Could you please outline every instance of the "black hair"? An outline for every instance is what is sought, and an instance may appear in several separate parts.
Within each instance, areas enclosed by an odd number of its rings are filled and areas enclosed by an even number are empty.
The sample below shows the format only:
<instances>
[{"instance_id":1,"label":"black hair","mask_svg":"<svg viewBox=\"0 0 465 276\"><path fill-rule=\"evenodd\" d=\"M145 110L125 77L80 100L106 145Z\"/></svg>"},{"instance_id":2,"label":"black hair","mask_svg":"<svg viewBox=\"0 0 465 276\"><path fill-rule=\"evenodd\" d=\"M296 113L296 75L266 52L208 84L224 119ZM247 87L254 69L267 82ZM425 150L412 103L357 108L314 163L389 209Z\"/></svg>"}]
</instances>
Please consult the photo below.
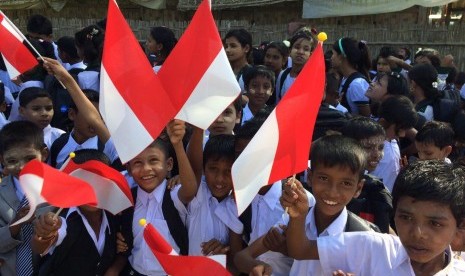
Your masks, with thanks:
<instances>
[{"instance_id":1,"label":"black hair","mask_svg":"<svg viewBox=\"0 0 465 276\"><path fill-rule=\"evenodd\" d=\"M438 98L440 94L437 88L433 86L433 83L437 83L438 75L437 71L433 65L429 64L416 64L413 68L409 70L408 75L409 79L414 81L424 92L426 99L431 100Z\"/></svg>"},{"instance_id":2,"label":"black hair","mask_svg":"<svg viewBox=\"0 0 465 276\"><path fill-rule=\"evenodd\" d=\"M404 96L397 95L388 98L382 102L379 108L378 112L379 118L384 119L387 123L391 124L395 124L397 130L404 129L408 129L414 127L418 119L418 115L414 108L413 104L410 99Z\"/></svg>"},{"instance_id":3,"label":"black hair","mask_svg":"<svg viewBox=\"0 0 465 276\"><path fill-rule=\"evenodd\" d=\"M205 146L203 153L203 166L205 167L206 163L210 160L218 161L219 160L224 159L232 161L235 159L234 140L234 135L224 134L218 134L220 135L210 136Z\"/></svg>"},{"instance_id":4,"label":"black hair","mask_svg":"<svg viewBox=\"0 0 465 276\"><path fill-rule=\"evenodd\" d=\"M452 146L454 143L454 132L452 128L447 124L443 122L434 121L430 121L425 124L418 132L415 137L415 140L420 143L431 144L441 149L447 146Z\"/></svg>"},{"instance_id":5,"label":"black hair","mask_svg":"<svg viewBox=\"0 0 465 276\"><path fill-rule=\"evenodd\" d=\"M31 146L37 150L41 150L45 147L43 130L33 123L29 121L24 121L16 121L6 124L0 131L0 154L4 154L8 150L15 147L20 147Z\"/></svg>"},{"instance_id":6,"label":"black hair","mask_svg":"<svg viewBox=\"0 0 465 276\"><path fill-rule=\"evenodd\" d=\"M99 92L96 91L91 89L84 89L82 90L84 94L88 99L90 102L95 103L99 103L99 99L100 95ZM69 108L71 108L75 110L77 112L79 111L74 101L71 101Z\"/></svg>"},{"instance_id":7,"label":"black hair","mask_svg":"<svg viewBox=\"0 0 465 276\"><path fill-rule=\"evenodd\" d=\"M424 49L419 51L415 54L414 59L415 60L420 57L426 57L430 62L433 67L438 68L440 67L440 63L441 63L440 59L439 59L437 50L428 48L429 49Z\"/></svg>"},{"instance_id":8,"label":"black hair","mask_svg":"<svg viewBox=\"0 0 465 276\"><path fill-rule=\"evenodd\" d=\"M163 61L165 60L174 48L178 40L176 39L175 35L172 30L166 27L162 26L159 26L151 28L150 32L150 36L158 43L162 44L163 48L161 49L160 53L156 53L158 59L160 55L161 56ZM162 64L159 61L158 65Z\"/></svg>"},{"instance_id":9,"label":"black hair","mask_svg":"<svg viewBox=\"0 0 465 276\"><path fill-rule=\"evenodd\" d=\"M286 60L289 55L289 49L284 42L280 41L275 41L270 43L264 48L265 56L266 54L267 50L272 48L277 50L283 57ZM284 69L283 67L282 69Z\"/></svg>"},{"instance_id":10,"label":"black hair","mask_svg":"<svg viewBox=\"0 0 465 276\"><path fill-rule=\"evenodd\" d=\"M51 58L56 59L55 55L54 50L53 44L47 41L33 38L28 39L32 46L35 48L33 49L25 40L23 43L28 49L34 57L38 58L39 57L36 52L36 51L33 50L35 49L41 56L43 56Z\"/></svg>"},{"instance_id":11,"label":"black hair","mask_svg":"<svg viewBox=\"0 0 465 276\"><path fill-rule=\"evenodd\" d=\"M465 72L461 71L460 73L459 71L455 79L455 84L459 86L463 86L465 83Z\"/></svg>"},{"instance_id":12,"label":"black hair","mask_svg":"<svg viewBox=\"0 0 465 276\"><path fill-rule=\"evenodd\" d=\"M50 95L47 91L47 90L37 87L29 87L22 90L18 97L19 99L19 104L21 107L25 107L32 101L38 98L47 98L51 100L52 102L52 99Z\"/></svg>"},{"instance_id":13,"label":"black hair","mask_svg":"<svg viewBox=\"0 0 465 276\"><path fill-rule=\"evenodd\" d=\"M248 91L249 85L251 80L252 80L258 76L260 76L270 80L273 91L274 91L275 87L275 73L272 71L267 67L263 65L256 65L251 68L245 73L244 74L244 82L245 90Z\"/></svg>"},{"instance_id":14,"label":"black hair","mask_svg":"<svg viewBox=\"0 0 465 276\"><path fill-rule=\"evenodd\" d=\"M393 47L389 46L384 46L380 49L379 54L376 60L380 59L378 58L383 58L385 59L389 57L390 56L397 56L397 55Z\"/></svg>"},{"instance_id":15,"label":"black hair","mask_svg":"<svg viewBox=\"0 0 465 276\"><path fill-rule=\"evenodd\" d=\"M111 162L108 156L101 151L100 151L96 149L82 149L74 151L75 157L73 157L73 161L77 164L81 164L86 162L92 160L100 161L106 165L110 166Z\"/></svg>"},{"instance_id":16,"label":"black hair","mask_svg":"<svg viewBox=\"0 0 465 276\"><path fill-rule=\"evenodd\" d=\"M234 136L235 140L235 141L240 140L251 140L255 135L263 124L266 119L266 116L265 118L261 117L257 118L253 117L253 118L247 121L245 121L243 125L236 131Z\"/></svg>"},{"instance_id":17,"label":"black hair","mask_svg":"<svg viewBox=\"0 0 465 276\"><path fill-rule=\"evenodd\" d=\"M377 122L369 118L365 117L354 117L349 120L344 126L341 131L343 135L354 139L358 141L372 137L381 136L385 137L386 134L384 128Z\"/></svg>"},{"instance_id":18,"label":"black hair","mask_svg":"<svg viewBox=\"0 0 465 276\"><path fill-rule=\"evenodd\" d=\"M338 90L340 85L340 81L341 81L339 76L337 73L330 71L326 73L326 83L325 94L328 94L329 91L332 96L334 94L339 94Z\"/></svg>"},{"instance_id":19,"label":"black hair","mask_svg":"<svg viewBox=\"0 0 465 276\"><path fill-rule=\"evenodd\" d=\"M64 36L59 39L58 40L56 44L60 50L60 51L64 52L73 59L77 59L79 58L76 47L75 40L73 37L68 36Z\"/></svg>"},{"instance_id":20,"label":"black hair","mask_svg":"<svg viewBox=\"0 0 465 276\"><path fill-rule=\"evenodd\" d=\"M377 80L381 80L382 78L386 76L388 80L387 85L387 94L390 95L398 95L409 96L409 90L407 82L405 78L400 74L396 72L385 73L383 72L378 74L377 79Z\"/></svg>"},{"instance_id":21,"label":"black hair","mask_svg":"<svg viewBox=\"0 0 465 276\"><path fill-rule=\"evenodd\" d=\"M333 45L333 49L336 53L341 54L345 57L351 66L356 70L364 75L369 80L369 70L371 66L371 59L369 51L367 46L365 42L355 40L354 38L345 37L335 41Z\"/></svg>"},{"instance_id":22,"label":"black hair","mask_svg":"<svg viewBox=\"0 0 465 276\"><path fill-rule=\"evenodd\" d=\"M234 100L233 105L236 111L236 114L240 114L238 113L242 112L242 96L240 95Z\"/></svg>"},{"instance_id":23,"label":"black hair","mask_svg":"<svg viewBox=\"0 0 465 276\"><path fill-rule=\"evenodd\" d=\"M411 55L411 51L406 47L401 47L397 50L403 49L405 51L406 55L407 56L401 58L404 60L405 60L409 59Z\"/></svg>"},{"instance_id":24,"label":"black hair","mask_svg":"<svg viewBox=\"0 0 465 276\"><path fill-rule=\"evenodd\" d=\"M99 27L100 26L94 25L86 27L79 31L75 33L75 42L76 46L82 50L84 62L91 64L100 63L101 61L103 48L104 38L104 30Z\"/></svg>"},{"instance_id":25,"label":"black hair","mask_svg":"<svg viewBox=\"0 0 465 276\"><path fill-rule=\"evenodd\" d=\"M464 169L459 166L455 167L446 163L442 160L426 160L424 161L417 161L411 164L401 171L396 179L393 189L393 205L396 212L397 204L401 197L407 196L413 198L417 201L430 201L442 204L448 205L458 224L465 218L465 173Z\"/></svg>"},{"instance_id":26,"label":"black hair","mask_svg":"<svg viewBox=\"0 0 465 276\"><path fill-rule=\"evenodd\" d=\"M304 39L309 40L311 43L311 48L312 52L315 48L316 46L315 40L316 41L313 35L310 31L305 28L302 28L302 29L295 33L290 40L290 49L292 49L293 45L299 40L303 38Z\"/></svg>"},{"instance_id":27,"label":"black hair","mask_svg":"<svg viewBox=\"0 0 465 276\"><path fill-rule=\"evenodd\" d=\"M449 68L448 74L445 81L446 81L446 84L454 84L458 74L458 70L454 67L449 67L448 70Z\"/></svg>"},{"instance_id":28,"label":"black hair","mask_svg":"<svg viewBox=\"0 0 465 276\"><path fill-rule=\"evenodd\" d=\"M0 105L4 103L5 101L5 86L3 82L0 82Z\"/></svg>"},{"instance_id":29,"label":"black hair","mask_svg":"<svg viewBox=\"0 0 465 276\"><path fill-rule=\"evenodd\" d=\"M31 33L35 33L48 36L52 34L53 32L52 24L50 20L44 16L39 14L36 14L29 17L27 24L27 31Z\"/></svg>"},{"instance_id":30,"label":"black hair","mask_svg":"<svg viewBox=\"0 0 465 276\"><path fill-rule=\"evenodd\" d=\"M263 49L254 47L252 49L252 54L253 64L256 65L264 65L264 61L265 53Z\"/></svg>"},{"instance_id":31,"label":"black hair","mask_svg":"<svg viewBox=\"0 0 465 276\"><path fill-rule=\"evenodd\" d=\"M250 33L247 30L243 29L230 29L226 34L223 41L224 41L228 38L235 37L241 45L242 47L246 47L248 45L250 49L248 53L246 55L247 60L251 60L252 50L252 37Z\"/></svg>"},{"instance_id":32,"label":"black hair","mask_svg":"<svg viewBox=\"0 0 465 276\"><path fill-rule=\"evenodd\" d=\"M325 136L315 141L312 145L310 155L312 170L319 166L331 167L340 166L349 168L353 173L358 175L360 179L363 177L367 162L366 157L366 152L357 141L351 138L340 135L332 135L328 136Z\"/></svg>"}]
</instances>

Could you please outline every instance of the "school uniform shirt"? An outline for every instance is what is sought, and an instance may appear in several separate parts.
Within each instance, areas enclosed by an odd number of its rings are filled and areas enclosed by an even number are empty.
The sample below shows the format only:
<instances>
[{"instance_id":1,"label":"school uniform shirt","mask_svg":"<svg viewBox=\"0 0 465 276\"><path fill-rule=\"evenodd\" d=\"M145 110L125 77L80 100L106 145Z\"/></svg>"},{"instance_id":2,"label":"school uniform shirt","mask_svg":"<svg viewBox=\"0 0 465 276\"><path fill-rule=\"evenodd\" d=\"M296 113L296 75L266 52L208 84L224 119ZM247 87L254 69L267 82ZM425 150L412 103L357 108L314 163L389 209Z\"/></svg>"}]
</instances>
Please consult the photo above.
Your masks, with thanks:
<instances>
[{"instance_id":1,"label":"school uniform shirt","mask_svg":"<svg viewBox=\"0 0 465 276\"><path fill-rule=\"evenodd\" d=\"M251 111L248 104L243 108L242 112L241 125L241 126L244 125L245 122L252 119L254 116Z\"/></svg>"},{"instance_id":2,"label":"school uniform shirt","mask_svg":"<svg viewBox=\"0 0 465 276\"><path fill-rule=\"evenodd\" d=\"M45 84L41 81L37 81L33 80L34 81L27 81L20 84L20 89L18 94L17 97L12 105L9 118L9 121L14 121L21 120L25 119L19 114L19 106L20 108L19 99L19 95L24 89L32 87L38 87L43 89Z\"/></svg>"},{"instance_id":3,"label":"school uniform shirt","mask_svg":"<svg viewBox=\"0 0 465 276\"><path fill-rule=\"evenodd\" d=\"M463 101L465 101L465 86L464 84L460 90L460 96Z\"/></svg>"},{"instance_id":4,"label":"school uniform shirt","mask_svg":"<svg viewBox=\"0 0 465 276\"><path fill-rule=\"evenodd\" d=\"M342 106L339 102L336 106L330 105L329 104L329 108L331 108L339 111L345 114L346 113L348 113L347 107L346 109L343 105Z\"/></svg>"},{"instance_id":5,"label":"school uniform shirt","mask_svg":"<svg viewBox=\"0 0 465 276\"><path fill-rule=\"evenodd\" d=\"M143 236L143 227L139 225L139 219L146 219L148 223L151 223L176 252L179 252L179 248L171 234L166 221L164 218L162 210L162 202L167 184L165 179L155 190L150 193L148 193L139 188L137 190L137 198L134 207L134 214L132 224L132 229L134 238L133 243L133 248L131 254L128 259L132 267L138 272L145 275L166 275L161 266L150 249ZM172 210L175 211L181 212L180 208L183 203L179 200L178 193L181 185L177 185L170 193L172 199L177 210Z\"/></svg>"},{"instance_id":6,"label":"school uniform shirt","mask_svg":"<svg viewBox=\"0 0 465 276\"><path fill-rule=\"evenodd\" d=\"M357 104L369 104L369 99L365 95L365 93L369 87L369 83L363 78L355 78L350 84L347 90L345 97L347 98L347 102L350 108L352 114L359 114L359 112ZM341 82L339 92L341 91L347 78L344 77Z\"/></svg>"},{"instance_id":7,"label":"school uniform shirt","mask_svg":"<svg viewBox=\"0 0 465 276\"><path fill-rule=\"evenodd\" d=\"M63 134L66 132L58 128L53 127L49 124L48 126L43 129L44 137L44 142L46 145L49 150L54 141Z\"/></svg>"},{"instance_id":8,"label":"school uniform shirt","mask_svg":"<svg viewBox=\"0 0 465 276\"><path fill-rule=\"evenodd\" d=\"M334 236L324 237L319 237L317 240L319 257L323 272L321 275L330 275L334 271L340 269L347 272L354 273L354 275L375 275L398 276L415 276L409 257L398 236L391 235L372 232L351 232ZM442 276L465 275L465 262L454 258L450 248L447 248L445 252L447 256L447 264L445 268L433 275Z\"/></svg>"},{"instance_id":9,"label":"school uniform shirt","mask_svg":"<svg viewBox=\"0 0 465 276\"><path fill-rule=\"evenodd\" d=\"M276 100L276 104L280 103L279 102L285 94L289 89L294 82L296 78L290 76L292 75L289 73L284 81L284 82L281 86L281 80L283 72L285 72L285 70L282 70L278 76L276 83L276 95L277 99Z\"/></svg>"},{"instance_id":10,"label":"school uniform shirt","mask_svg":"<svg viewBox=\"0 0 465 276\"><path fill-rule=\"evenodd\" d=\"M100 73L96 71L83 71L78 74L78 83L80 88L83 89L89 89L94 90L98 92L100 91L100 76L99 78Z\"/></svg>"},{"instance_id":11,"label":"school uniform shirt","mask_svg":"<svg viewBox=\"0 0 465 276\"><path fill-rule=\"evenodd\" d=\"M0 80L3 84L4 83L5 88L9 88L10 92L15 94L19 92L20 88L20 87L13 82L11 80L9 75L7 71L1 70L0 71Z\"/></svg>"},{"instance_id":12,"label":"school uniform shirt","mask_svg":"<svg viewBox=\"0 0 465 276\"><path fill-rule=\"evenodd\" d=\"M68 141L63 147L57 155L56 162L57 166L55 167L60 168L65 161L68 157L71 152L82 149L98 149L98 136L92 137L85 141L81 144L79 144L74 140L73 135L73 130L69 136ZM111 138L104 145L103 153L107 155L111 162L113 162L119 157Z\"/></svg>"},{"instance_id":13,"label":"school uniform shirt","mask_svg":"<svg viewBox=\"0 0 465 276\"><path fill-rule=\"evenodd\" d=\"M9 122L6 118L6 117L3 112L0 112L0 130L2 129L4 125L8 124Z\"/></svg>"},{"instance_id":14,"label":"school uniform shirt","mask_svg":"<svg viewBox=\"0 0 465 276\"><path fill-rule=\"evenodd\" d=\"M100 228L98 238L90 225L87 219L77 207L70 207L65 219L62 219L62 224L58 231L58 236L57 241L54 246L51 247L48 252L49 254L53 254L54 250L61 244L66 237L67 233L67 225L66 221L72 214L76 212L81 218L86 230L93 242L99 254L102 255L105 245L106 231L108 230L110 233L110 228L108 220L106 213L102 210L102 220Z\"/></svg>"},{"instance_id":15,"label":"school uniform shirt","mask_svg":"<svg viewBox=\"0 0 465 276\"><path fill-rule=\"evenodd\" d=\"M333 236L338 235L344 232L346 225L348 217L348 213L345 207L344 208L337 218L323 231L319 235L316 227L314 208L310 209L306 218L305 226L305 230L307 238L311 240L315 240L319 237L329 236ZM333 275L331 274L324 274L320 261L316 260L294 260L291 270L289 275L316 275L314 276L323 275Z\"/></svg>"},{"instance_id":16,"label":"school uniform shirt","mask_svg":"<svg viewBox=\"0 0 465 276\"><path fill-rule=\"evenodd\" d=\"M67 69L68 71L72 69L84 69L82 70L86 69L87 66L85 65L83 61L79 62L73 64L69 64L69 68Z\"/></svg>"},{"instance_id":17,"label":"school uniform shirt","mask_svg":"<svg viewBox=\"0 0 465 276\"><path fill-rule=\"evenodd\" d=\"M400 150L397 141L394 139L390 141L384 141L384 155L380 162L374 171L369 173L375 176L380 179L391 193L394 185L395 180L400 171Z\"/></svg>"},{"instance_id":18,"label":"school uniform shirt","mask_svg":"<svg viewBox=\"0 0 465 276\"><path fill-rule=\"evenodd\" d=\"M210 241L212 239L216 239L224 245L229 244L229 235L228 228L215 213L215 210L219 207L220 203L211 193L203 177L202 178L197 194L192 201L188 204L187 208L184 207L180 213L182 217L187 217L186 224L188 230L189 244L189 255L202 256L202 252L201 243Z\"/></svg>"},{"instance_id":19,"label":"school uniform shirt","mask_svg":"<svg viewBox=\"0 0 465 276\"><path fill-rule=\"evenodd\" d=\"M430 105L428 105L424 107L417 111L418 114L423 116L426 120L428 122L434 120L434 118L433 107Z\"/></svg>"}]
</instances>

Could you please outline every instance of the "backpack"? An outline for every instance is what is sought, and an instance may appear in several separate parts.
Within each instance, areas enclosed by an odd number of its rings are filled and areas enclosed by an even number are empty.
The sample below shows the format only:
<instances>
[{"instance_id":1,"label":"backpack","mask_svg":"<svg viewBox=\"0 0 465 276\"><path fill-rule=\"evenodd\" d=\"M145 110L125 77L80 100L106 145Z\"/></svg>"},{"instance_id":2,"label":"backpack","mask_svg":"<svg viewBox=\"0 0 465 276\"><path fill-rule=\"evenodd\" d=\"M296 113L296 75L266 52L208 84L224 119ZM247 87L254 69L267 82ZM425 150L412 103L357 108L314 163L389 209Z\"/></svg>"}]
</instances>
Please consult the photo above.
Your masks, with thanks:
<instances>
[{"instance_id":1,"label":"backpack","mask_svg":"<svg viewBox=\"0 0 465 276\"><path fill-rule=\"evenodd\" d=\"M188 255L188 246L189 246L187 229L174 205L173 201L170 194L170 191L167 187L163 196L162 209L163 216L167 223L169 231L180 250L179 255ZM130 254L132 247L134 238L132 230L132 225L134 214L134 206L123 211L120 216L121 222L121 231L122 231L129 248L126 252L126 254ZM137 187L130 189L135 203L137 199Z\"/></svg>"},{"instance_id":2,"label":"backpack","mask_svg":"<svg viewBox=\"0 0 465 276\"><path fill-rule=\"evenodd\" d=\"M372 223L368 221L363 219L349 211L347 211L348 215L346 224L344 232L351 232L368 231L372 231L380 233L381 232L379 228L375 225Z\"/></svg>"},{"instance_id":3,"label":"backpack","mask_svg":"<svg viewBox=\"0 0 465 276\"><path fill-rule=\"evenodd\" d=\"M58 155L69 140L70 136L70 132L67 132L63 134L53 142L53 143L50 150L50 163L52 167L56 167L57 165L57 160L56 160ZM103 152L105 145L100 139L98 139L97 146L97 150Z\"/></svg>"},{"instance_id":4,"label":"backpack","mask_svg":"<svg viewBox=\"0 0 465 276\"><path fill-rule=\"evenodd\" d=\"M455 88L453 85L447 84L444 88L444 89L439 91L442 99L452 100L453 101L459 106L461 105L460 91L456 89Z\"/></svg>"},{"instance_id":5,"label":"backpack","mask_svg":"<svg viewBox=\"0 0 465 276\"><path fill-rule=\"evenodd\" d=\"M282 89L285 81L287 77L290 73L291 69L291 67L289 67L285 69L281 75L280 79L278 80L280 80L280 84L279 89L280 87L280 93L282 93ZM277 96L278 98L278 95Z\"/></svg>"},{"instance_id":6,"label":"backpack","mask_svg":"<svg viewBox=\"0 0 465 276\"><path fill-rule=\"evenodd\" d=\"M343 128L350 118L350 114L345 114L339 111L329 107L328 103L322 103L319 109L315 123L313 136L312 140L314 141L326 135L327 130L339 131Z\"/></svg>"},{"instance_id":7,"label":"backpack","mask_svg":"<svg viewBox=\"0 0 465 276\"><path fill-rule=\"evenodd\" d=\"M67 89L63 87L59 81L52 75L48 75L45 80L44 83L45 88L49 93L52 99L53 106L54 110L54 114L51 123L52 126L62 129L69 132L73 128L73 123L68 117L68 113L69 107L73 105L73 101ZM84 70L80 68L73 68L68 71L77 82L77 75Z\"/></svg>"},{"instance_id":8,"label":"backpack","mask_svg":"<svg viewBox=\"0 0 465 276\"><path fill-rule=\"evenodd\" d=\"M351 113L351 109L349 104L348 103L346 92L347 92L350 85L355 79L362 78L368 81L366 77L361 73L357 71L357 72L352 73L346 80L340 92L341 98L341 104L348 109L349 113Z\"/></svg>"}]
</instances>

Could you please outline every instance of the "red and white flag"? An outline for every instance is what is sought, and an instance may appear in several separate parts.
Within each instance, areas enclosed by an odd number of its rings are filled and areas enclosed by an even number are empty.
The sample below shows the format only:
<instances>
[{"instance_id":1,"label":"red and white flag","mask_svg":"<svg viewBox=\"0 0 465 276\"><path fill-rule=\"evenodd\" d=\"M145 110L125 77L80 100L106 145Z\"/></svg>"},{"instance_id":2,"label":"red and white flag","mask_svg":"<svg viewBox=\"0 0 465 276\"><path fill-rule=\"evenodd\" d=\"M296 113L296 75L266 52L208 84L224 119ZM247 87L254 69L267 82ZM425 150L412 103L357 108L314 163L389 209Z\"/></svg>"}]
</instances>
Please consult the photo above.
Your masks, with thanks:
<instances>
[{"instance_id":1,"label":"red and white flag","mask_svg":"<svg viewBox=\"0 0 465 276\"><path fill-rule=\"evenodd\" d=\"M19 177L19 183L25 195L29 202L30 209L28 214L21 219L15 222L13 225L26 221L34 215L35 210L38 205L46 202L54 206L64 208L88 204L96 206L97 202L97 197L91 185L80 179L69 175L37 160L30 160L21 171Z\"/></svg>"},{"instance_id":2,"label":"red and white flag","mask_svg":"<svg viewBox=\"0 0 465 276\"><path fill-rule=\"evenodd\" d=\"M71 157L70 160L62 170L72 176L83 180L93 187L98 201L96 207L106 210L115 215L133 205L133 198L127 181L121 173L99 161L92 160L79 164L75 163Z\"/></svg>"},{"instance_id":3,"label":"red and white flag","mask_svg":"<svg viewBox=\"0 0 465 276\"><path fill-rule=\"evenodd\" d=\"M140 219L140 223L144 228L144 233L143 231L144 238L152 252L155 256L160 264L168 275L178 276L203 275L210 275L227 276L232 275L225 269L225 255L218 255L206 257L200 256L179 256L175 250L171 246L153 226L144 219Z\"/></svg>"},{"instance_id":4,"label":"red and white flag","mask_svg":"<svg viewBox=\"0 0 465 276\"><path fill-rule=\"evenodd\" d=\"M239 95L241 90L225 53L222 42L211 11L211 5L208 0L204 0L199 6L186 30L166 60L158 73L165 89L169 92L177 111L175 118L188 122L202 129L207 129L211 124Z\"/></svg>"},{"instance_id":5,"label":"red and white flag","mask_svg":"<svg viewBox=\"0 0 465 276\"><path fill-rule=\"evenodd\" d=\"M117 151L122 162L125 163L133 158L142 151L155 140L169 121L174 118L178 110L173 107L171 97L165 92L157 75L153 73L152 67L114 0L109 0L109 4L100 78L100 86L101 96L99 109L111 135ZM170 81L175 82L179 80L175 78Z\"/></svg>"},{"instance_id":6,"label":"red and white flag","mask_svg":"<svg viewBox=\"0 0 465 276\"><path fill-rule=\"evenodd\" d=\"M235 162L232 167L232 177L239 215L243 212L251 202L261 187L303 171L307 168L308 160L315 121L323 96L325 81L325 67L321 41L291 87Z\"/></svg>"},{"instance_id":7,"label":"red and white flag","mask_svg":"<svg viewBox=\"0 0 465 276\"><path fill-rule=\"evenodd\" d=\"M29 50L23 43L24 37L16 27L6 16L3 12L0 12L0 51L8 72L10 79L14 79L19 75L27 71L33 67L38 64L37 60Z\"/></svg>"}]
</instances>

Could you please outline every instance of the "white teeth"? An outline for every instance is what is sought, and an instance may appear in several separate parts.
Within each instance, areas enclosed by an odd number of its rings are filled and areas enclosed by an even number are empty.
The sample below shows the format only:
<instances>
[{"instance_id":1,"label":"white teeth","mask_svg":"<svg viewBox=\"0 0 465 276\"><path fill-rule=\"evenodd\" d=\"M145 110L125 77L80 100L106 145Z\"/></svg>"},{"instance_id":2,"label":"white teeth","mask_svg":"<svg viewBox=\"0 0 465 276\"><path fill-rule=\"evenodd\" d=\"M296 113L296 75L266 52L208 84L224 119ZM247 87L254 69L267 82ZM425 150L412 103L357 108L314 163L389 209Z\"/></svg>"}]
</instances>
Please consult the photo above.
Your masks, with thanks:
<instances>
[{"instance_id":1,"label":"white teeth","mask_svg":"<svg viewBox=\"0 0 465 276\"><path fill-rule=\"evenodd\" d=\"M143 176L142 179L145 180L151 179L155 177L153 176Z\"/></svg>"},{"instance_id":2,"label":"white teeth","mask_svg":"<svg viewBox=\"0 0 465 276\"><path fill-rule=\"evenodd\" d=\"M332 201L328 200L323 200L323 202L325 202L327 204L332 206L337 205L337 202Z\"/></svg>"},{"instance_id":3,"label":"white teeth","mask_svg":"<svg viewBox=\"0 0 465 276\"><path fill-rule=\"evenodd\" d=\"M214 186L218 189L222 189L224 187L221 185L216 185Z\"/></svg>"}]
</instances>

